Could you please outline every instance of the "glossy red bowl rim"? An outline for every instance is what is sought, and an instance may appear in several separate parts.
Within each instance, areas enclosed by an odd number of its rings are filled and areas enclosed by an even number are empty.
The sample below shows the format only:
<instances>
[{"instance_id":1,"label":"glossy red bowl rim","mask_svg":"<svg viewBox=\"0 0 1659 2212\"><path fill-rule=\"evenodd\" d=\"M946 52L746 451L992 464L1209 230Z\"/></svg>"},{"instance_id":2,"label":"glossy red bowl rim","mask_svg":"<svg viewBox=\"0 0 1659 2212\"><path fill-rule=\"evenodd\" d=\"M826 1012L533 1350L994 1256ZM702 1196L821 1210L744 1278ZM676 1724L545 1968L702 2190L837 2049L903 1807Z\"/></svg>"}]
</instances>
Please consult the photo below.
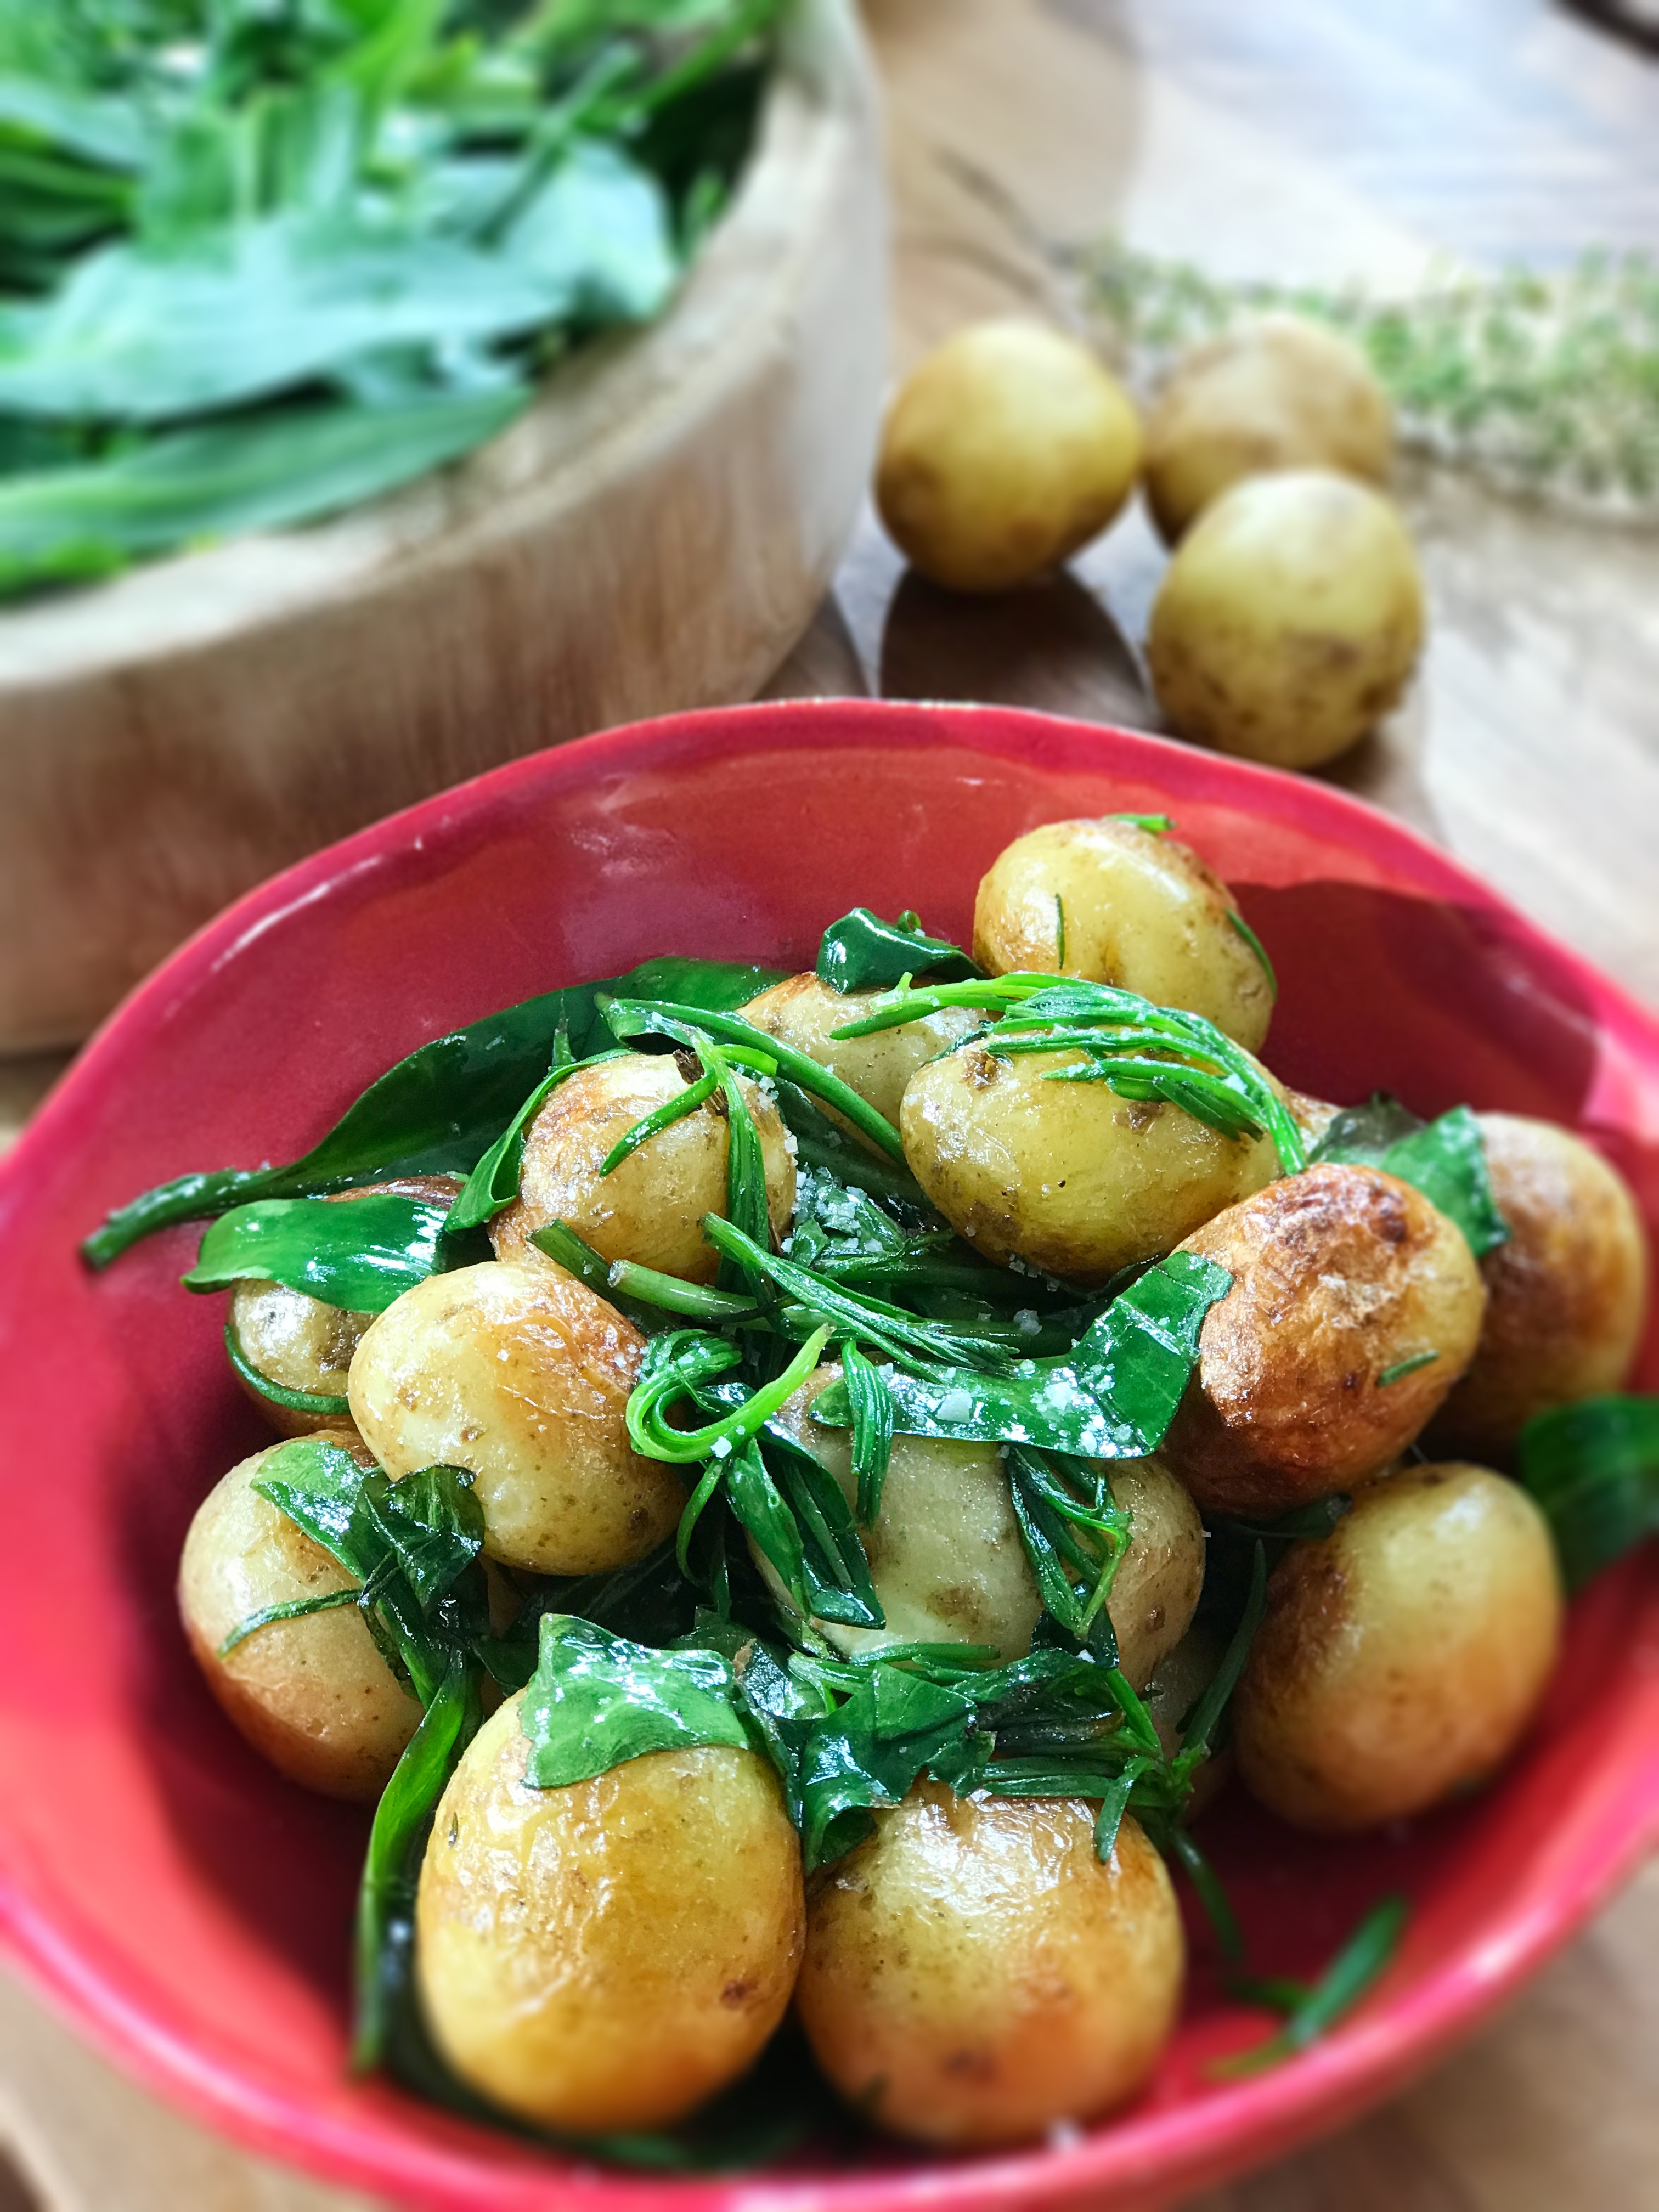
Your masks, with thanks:
<instances>
[{"instance_id":1,"label":"glossy red bowl rim","mask_svg":"<svg viewBox=\"0 0 1659 2212\"><path fill-rule=\"evenodd\" d=\"M1074 2143L845 2178L774 2175L679 2179L565 2166L536 2177L491 2170L486 2193L505 2212L602 2198L608 2212L660 2212L665 2198L702 2212L893 2212L1091 2202L1152 2204L1201 2187L1333 2127L1398 2088L1478 2025L1581 1927L1659 1841L1659 1666L1651 1702L1655 1757L1595 1773L1554 1838L1547 1884L1480 1947L1439 1962L1397 1996L1386 1994L1296 2061L1212 2093L1200 2106L1127 2114ZM128 1052L157 1030L198 979L332 884L452 826L476 806L642 766L653 757L746 749L751 732L772 750L903 738L1165 783L1175 797L1233 805L1378 859L1427 896L1501 918L1509 936L1536 948L1572 979L1603 1031L1652 1085L1659 1117L1659 1020L1410 827L1330 786L1140 733L1019 708L831 700L716 708L627 726L512 763L386 818L307 859L244 896L175 951L112 1015L53 1091L0 1169L0 1203L55 1146L72 1143L82 1108ZM339 2116L205 2057L131 1998L0 1871L0 1942L31 1984L77 2030L147 2087L255 2152L305 2167L331 2182L439 2209L480 2203L482 2168L464 2152L400 2134L394 2114Z\"/></svg>"}]
</instances>

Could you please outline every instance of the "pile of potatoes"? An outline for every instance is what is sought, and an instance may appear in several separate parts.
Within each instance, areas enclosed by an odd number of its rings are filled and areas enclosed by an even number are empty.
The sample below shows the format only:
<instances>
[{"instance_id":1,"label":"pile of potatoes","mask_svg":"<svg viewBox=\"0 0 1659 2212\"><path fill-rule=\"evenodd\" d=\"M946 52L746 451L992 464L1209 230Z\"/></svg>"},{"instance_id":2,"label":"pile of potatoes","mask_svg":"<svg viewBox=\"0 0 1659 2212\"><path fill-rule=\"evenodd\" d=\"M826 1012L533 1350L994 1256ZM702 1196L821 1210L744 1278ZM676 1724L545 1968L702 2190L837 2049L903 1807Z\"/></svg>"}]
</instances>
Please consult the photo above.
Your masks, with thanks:
<instances>
[{"instance_id":1,"label":"pile of potatoes","mask_svg":"<svg viewBox=\"0 0 1659 2212\"><path fill-rule=\"evenodd\" d=\"M1391 404L1357 349L1333 331L1285 313L1254 319L1186 354L1163 382L1144 424L1127 392L1083 344L1045 325L1012 319L965 328L920 363L897 392L885 424L877 477L877 501L889 532L915 568L936 583L963 592L1004 592L1039 577L1069 557L1117 518L1139 481L1150 514L1172 554L1154 605L1145 649L1158 702L1176 732L1227 751L1294 769L1313 768L1346 750L1400 701L1422 647L1425 602L1413 546L1399 513L1385 496L1395 448Z\"/></svg>"},{"instance_id":2,"label":"pile of potatoes","mask_svg":"<svg viewBox=\"0 0 1659 2212\"><path fill-rule=\"evenodd\" d=\"M1414 1188L1370 1166L1322 1164L1288 1176L1267 1139L1220 1135L1172 1104L1124 1100L1103 1083L1044 1083L1064 1054L998 1059L975 1039L981 1018L940 1015L858 1039L835 1036L866 1003L799 974L750 1002L753 1025L812 1056L898 1121L909 1167L948 1223L982 1255L1090 1284L1176 1249L1218 1261L1233 1281L1204 1321L1192 1383L1158 1455L1107 1468L1132 1530L1109 1601L1123 1668L1171 1741L1217 1661L1214 1632L1194 1625L1215 1517L1258 1522L1338 1492L1353 1501L1331 1535L1285 1551L1234 1706L1232 1756L1243 1786L1297 1828L1346 1834L1413 1816L1490 1777L1536 1713L1558 1650L1562 1601L1548 1528L1527 1494L1495 1468L1534 1413L1620 1383L1643 1322L1646 1248L1632 1198L1611 1167L1575 1135L1522 1116L1480 1116L1509 1242L1477 1263L1460 1231ZM965 1797L925 1779L848 1855L804 1881L799 1845L768 1761L728 1747L649 1753L568 1789L532 1788L514 1698L472 1741L440 1804L418 1889L416 1973L427 2026L455 2072L507 2113L568 2134L647 2128L680 2118L746 2069L792 2005L820 2066L854 2106L893 2132L944 2146L1006 2144L1109 2111L1146 2082L1179 2011L1184 1942L1169 1873L1133 1817L1102 1864L1087 1802ZM233 1306L246 1360L298 1389L347 1390L337 1438L396 1477L439 1462L472 1471L491 1574L511 1602L538 1576L612 1569L643 1557L673 1531L686 1494L676 1471L632 1449L623 1415L644 1344L625 1317L528 1241L546 1222L569 1221L597 1251L703 1282L714 1261L696 1224L725 1207L728 1121L705 1108L678 1120L601 1178L617 1137L687 1081L675 1058L623 1054L578 1072L550 1097L528 1132L518 1200L492 1224L495 1258L422 1281L377 1317L337 1316L276 1285L242 1285ZM222 1652L226 1633L257 1609L341 1587L335 1565L252 1489L262 1453L229 1472L200 1508L185 1548L179 1595L191 1644L215 1693L252 1743L295 1782L371 1802L420 1718L355 1608L275 1622ZM1273 997L1220 879L1174 838L1115 817L1047 824L1014 840L980 883L973 950L991 972L1059 967L1061 908L1066 970L1203 1013L1254 1054L1265 1049ZM819 1626L848 1652L915 1639L1027 1652L1042 1610L997 1446L898 1436L868 1554L885 1631ZM848 1433L814 1420L829 1364L784 1408L784 1426L854 1497ZM775 1238L787 1236L797 1184L791 1141L769 1096L753 1090ZM1291 1114L1314 1133L1335 1109L1286 1091Z\"/></svg>"}]
</instances>

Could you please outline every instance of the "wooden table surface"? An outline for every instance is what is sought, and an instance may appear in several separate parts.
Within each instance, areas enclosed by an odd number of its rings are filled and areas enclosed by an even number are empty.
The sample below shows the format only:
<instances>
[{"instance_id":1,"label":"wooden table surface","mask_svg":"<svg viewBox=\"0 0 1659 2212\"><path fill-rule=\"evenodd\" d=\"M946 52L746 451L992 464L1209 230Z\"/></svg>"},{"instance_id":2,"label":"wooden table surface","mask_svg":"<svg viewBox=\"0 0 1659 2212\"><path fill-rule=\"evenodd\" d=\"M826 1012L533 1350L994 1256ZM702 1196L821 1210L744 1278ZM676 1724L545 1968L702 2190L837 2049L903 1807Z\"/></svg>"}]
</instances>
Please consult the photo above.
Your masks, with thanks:
<instances>
[{"instance_id":1,"label":"wooden table surface","mask_svg":"<svg viewBox=\"0 0 1659 2212\"><path fill-rule=\"evenodd\" d=\"M1587 245L1659 248L1659 66L1545 0L866 0L865 13L888 87L896 251L895 368L966 319L1018 306L1067 313L1046 249L1112 233L1229 276L1409 284L1438 263L1567 262ZM1330 774L1421 827L1651 1004L1659 989L1659 536L1565 518L1416 466L1400 487L1424 553L1433 627L1421 678L1401 714ZM1406 2096L1320 2147L1204 2200L1200 2212L1650 2212L1659 2197L1659 1871L1652 1866L1486 2034ZM1132 514L1062 578L1003 602L955 602L907 575L874 525L866 521L816 623L769 687L775 696L840 692L1005 701L1155 727L1139 649L1163 556L1145 521ZM61 2212L339 2212L349 2201L246 2160L164 2112L76 2048L16 1987L0 1983L0 2130L39 2200ZM0 1065L0 1139L20 1122L59 1063ZM27 2197L0 2172L0 2212Z\"/></svg>"}]
</instances>

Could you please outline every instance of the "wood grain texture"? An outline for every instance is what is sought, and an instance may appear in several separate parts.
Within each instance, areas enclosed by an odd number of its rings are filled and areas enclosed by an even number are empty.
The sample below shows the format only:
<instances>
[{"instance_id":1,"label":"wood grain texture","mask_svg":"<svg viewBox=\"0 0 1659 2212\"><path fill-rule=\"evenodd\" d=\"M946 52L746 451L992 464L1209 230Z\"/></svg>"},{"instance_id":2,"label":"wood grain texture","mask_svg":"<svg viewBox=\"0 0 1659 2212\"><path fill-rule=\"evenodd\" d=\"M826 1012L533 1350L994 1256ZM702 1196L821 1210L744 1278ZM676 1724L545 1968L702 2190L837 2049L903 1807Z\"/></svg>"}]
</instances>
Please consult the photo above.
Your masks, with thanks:
<instances>
[{"instance_id":1,"label":"wood grain texture","mask_svg":"<svg viewBox=\"0 0 1659 2212\"><path fill-rule=\"evenodd\" d=\"M866 14L886 80L896 239L896 350L901 366L969 316L1022 304L1069 313L1041 243L1120 230L1147 250L1191 256L1221 274L1409 283L1440 255L1566 259L1583 243L1659 239L1659 73L1540 0L1260 0L1243 10L1219 0L869 0ZM1455 849L1539 919L1656 1003L1659 999L1659 540L1575 522L1494 497L1457 477L1415 471L1401 484L1428 569L1434 635L1424 675L1401 716L1331 773ZM1325 2143L1185 2209L1197 2212L1639 2212L1659 2203L1659 1869L1650 1869L1489 2031L1405 2096ZM1005 602L956 601L911 577L867 514L818 617L767 687L776 696L842 693L1003 700L1104 720L1152 721L1139 647L1164 556L1135 513L1065 574ZM0 2122L54 2212L348 2212L347 2201L241 2160L119 2082L13 1989L0 1988ZM22 1111L47 1067L0 1077L0 1110Z\"/></svg>"},{"instance_id":2,"label":"wood grain texture","mask_svg":"<svg viewBox=\"0 0 1659 2212\"><path fill-rule=\"evenodd\" d=\"M838 559L868 466L883 369L882 191L872 98L848 0L810 0L797 14L764 111L760 145L732 206L666 317L644 333L610 337L574 356L517 426L468 462L331 525L240 541L0 616L0 1050L74 1041L167 950L239 892L318 845L499 762L600 726L744 695L763 681L805 624Z\"/></svg>"}]
</instances>

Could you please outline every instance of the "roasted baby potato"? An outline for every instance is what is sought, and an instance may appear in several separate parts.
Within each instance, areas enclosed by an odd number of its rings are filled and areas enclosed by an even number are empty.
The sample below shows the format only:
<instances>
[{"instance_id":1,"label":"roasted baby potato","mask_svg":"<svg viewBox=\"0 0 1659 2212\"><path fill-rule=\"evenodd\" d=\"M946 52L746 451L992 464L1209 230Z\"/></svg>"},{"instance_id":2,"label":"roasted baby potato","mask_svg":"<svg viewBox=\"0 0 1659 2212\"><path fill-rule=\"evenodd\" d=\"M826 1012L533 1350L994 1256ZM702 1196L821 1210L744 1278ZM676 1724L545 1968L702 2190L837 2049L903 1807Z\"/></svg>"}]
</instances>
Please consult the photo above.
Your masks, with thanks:
<instances>
[{"instance_id":1,"label":"roasted baby potato","mask_svg":"<svg viewBox=\"0 0 1659 2212\"><path fill-rule=\"evenodd\" d=\"M288 1391L325 1396L343 1397L350 1360L372 1315L339 1309L272 1280L249 1279L238 1283L232 1291L228 1316L245 1359L271 1382ZM386 1193L450 1206L462 1187L457 1176L429 1176L396 1178L334 1194L337 1204ZM270 1426L286 1437L343 1423L345 1415L309 1412L277 1404L238 1375L239 1384Z\"/></svg>"},{"instance_id":2,"label":"roasted baby potato","mask_svg":"<svg viewBox=\"0 0 1659 2212\"><path fill-rule=\"evenodd\" d=\"M886 1625L880 1632L819 1622L823 1634L848 1653L899 1642L963 1642L992 1645L1005 1662L1025 1656L1042 1607L1014 1514L1008 1479L997 1445L896 1435L877 1520L861 1533ZM1114 1498L1132 1514L1131 1540L1118 1565L1108 1602L1124 1673L1140 1688L1163 1655L1182 1636L1197 1605L1204 1570L1204 1534L1195 1510L1182 1487L1156 1458L1114 1463L1109 1471ZM781 1411L780 1425L835 1476L850 1504L855 1500L850 1429L827 1425L811 1418L813 1401L842 1374L838 1364L817 1369ZM757 1553L763 1574L781 1595L781 1584Z\"/></svg>"},{"instance_id":3,"label":"roasted baby potato","mask_svg":"<svg viewBox=\"0 0 1659 2212\"><path fill-rule=\"evenodd\" d=\"M1093 1849L1095 1808L1079 1801L956 1797L941 1784L922 1780L897 1808L877 1813L874 1836L816 1878L809 1899L806 1950L798 1991L798 2012L819 2065L847 2100L885 2130L929 2143L969 2149L1030 2140L1061 2121L1085 2122L1127 2100L1149 2076L1174 2023L1183 1980L1184 1946L1173 1889L1162 1860L1133 1818L1124 1818L1111 1858L1103 1865Z\"/></svg>"},{"instance_id":4,"label":"roasted baby potato","mask_svg":"<svg viewBox=\"0 0 1659 2212\"><path fill-rule=\"evenodd\" d=\"M1178 734L1254 760L1293 769L1313 768L1349 748L1399 702L1417 659L1424 631L1424 593L1411 540L1395 509L1371 488L1328 471L1300 471L1243 479L1207 507L1176 550L1154 603L1146 650L1158 704Z\"/></svg>"},{"instance_id":5,"label":"roasted baby potato","mask_svg":"<svg viewBox=\"0 0 1659 2212\"><path fill-rule=\"evenodd\" d=\"M1556 1125L1527 1117L1490 1113L1479 1115L1496 1203L1510 1230L1510 1240L1486 1255L1480 1264L1488 1294L1486 1318L1474 1361L1437 1416L1432 1439L1438 1449L1484 1459L1505 1457L1527 1422L1538 1413L1582 1398L1619 1389L1627 1375L1644 1328L1649 1292L1646 1237L1632 1195L1621 1176L1583 1140Z\"/></svg>"},{"instance_id":6,"label":"roasted baby potato","mask_svg":"<svg viewBox=\"0 0 1659 2212\"><path fill-rule=\"evenodd\" d=\"M652 1135L605 1177L599 1168L617 1141L645 1116L687 1090L702 1071L682 1066L678 1055L625 1054L578 1071L554 1090L526 1132L518 1201L494 1218L489 1233L498 1258L536 1261L542 1256L528 1238L550 1221L563 1221L607 1261L627 1259L696 1283L713 1282L719 1256L701 1234L703 1216L726 1212L728 1133L724 1099L717 1093L702 1107ZM792 1146L775 1104L751 1080L738 1081L761 1140L769 1215L775 1236L781 1236L793 1209L795 1179Z\"/></svg>"},{"instance_id":7,"label":"roasted baby potato","mask_svg":"<svg viewBox=\"0 0 1659 2212\"><path fill-rule=\"evenodd\" d=\"M1479 1268L1461 1231L1413 1187L1370 1167L1324 1164L1274 1182L1188 1237L1182 1245L1228 1269L1233 1286L1207 1313L1200 1331L1199 1364L1164 1443L1163 1454L1206 1513L1273 1516L1375 1475L1413 1441L1473 1358L1486 1303Z\"/></svg>"},{"instance_id":8,"label":"roasted baby potato","mask_svg":"<svg viewBox=\"0 0 1659 2212\"><path fill-rule=\"evenodd\" d=\"M1085 1057L1070 1049L1000 1059L982 1044L969 1044L922 1067L907 1087L899 1120L907 1161L928 1197L963 1238L994 1261L1012 1256L1085 1285L1102 1283L1123 1267L1161 1255L1201 1224L1267 1183L1280 1167L1273 1140L1221 1135L1173 1104L1121 1099L1104 1082L1048 1081L1048 1074Z\"/></svg>"},{"instance_id":9,"label":"roasted baby potato","mask_svg":"<svg viewBox=\"0 0 1659 2212\"><path fill-rule=\"evenodd\" d=\"M1032 830L1006 847L980 882L975 911L973 956L990 974L1063 973L1121 987L1161 1005L1202 1014L1253 1052L1260 1049L1271 1018L1273 994L1267 973L1233 918L1233 900L1226 886L1185 844L1109 817L1054 823Z\"/></svg>"},{"instance_id":10,"label":"roasted baby potato","mask_svg":"<svg viewBox=\"0 0 1659 2212\"><path fill-rule=\"evenodd\" d=\"M1183 354L1163 384L1147 418L1142 480L1149 507L1166 543L1174 544L1200 512L1241 478L1270 471L1322 468L1385 486L1393 464L1393 405L1358 349L1335 332L1296 316L1276 313L1254 319Z\"/></svg>"},{"instance_id":11,"label":"roasted baby potato","mask_svg":"<svg viewBox=\"0 0 1659 2212\"><path fill-rule=\"evenodd\" d=\"M252 1616L268 1608L354 1588L353 1577L252 1486L278 1444L242 1461L223 1477L198 1507L185 1540L179 1575L178 1600L188 1641L216 1698L244 1736L289 1778L329 1796L367 1804L377 1800L422 1717L422 1707L397 1680L355 1604L267 1624L222 1654L225 1640ZM337 1428L327 1437L368 1460L354 1432Z\"/></svg>"},{"instance_id":12,"label":"roasted baby potato","mask_svg":"<svg viewBox=\"0 0 1659 2212\"><path fill-rule=\"evenodd\" d=\"M875 493L883 521L899 548L922 574L950 589L974 592L1001 592L1030 580L1065 560L1110 523L1133 490L1140 456L1140 432L1134 408L1125 391L1086 348L1057 331L1031 320L1008 319L977 324L955 334L919 365L902 385L884 422Z\"/></svg>"},{"instance_id":13,"label":"roasted baby potato","mask_svg":"<svg viewBox=\"0 0 1659 2212\"><path fill-rule=\"evenodd\" d=\"M840 994L811 972L796 975L760 994L740 1010L742 1018L768 1035L801 1051L848 1085L895 1124L906 1085L918 1068L983 1024L984 1016L969 1009L949 1009L856 1039L834 1039L833 1030L862 1019L880 994Z\"/></svg>"},{"instance_id":14,"label":"roasted baby potato","mask_svg":"<svg viewBox=\"0 0 1659 2212\"><path fill-rule=\"evenodd\" d=\"M635 1454L626 1431L624 1408L643 1353L643 1338L615 1309L549 1260L534 1266L489 1261L431 1276L403 1294L368 1328L351 1363L349 1395L357 1429L393 1480L432 1464L471 1468L485 1522L484 1551L505 1565L551 1574L579 1574L622 1565L642 1556L673 1530L684 1502L683 1488L667 1465Z\"/></svg>"},{"instance_id":15,"label":"roasted baby potato","mask_svg":"<svg viewBox=\"0 0 1659 2212\"><path fill-rule=\"evenodd\" d=\"M1509 1755L1537 1707L1558 1653L1562 1605L1553 1542L1540 1510L1519 1486L1480 1467L1453 1462L1409 1468L1362 1489L1329 1539L1295 1544L1269 1578L1267 1613L1255 1639L1232 1711L1239 1771L1253 1793L1282 1817L1316 1833L1352 1832L1419 1812L1486 1778Z\"/></svg>"},{"instance_id":16,"label":"roasted baby potato","mask_svg":"<svg viewBox=\"0 0 1659 2212\"><path fill-rule=\"evenodd\" d=\"M592 1780L544 1791L525 1779L529 1747L520 1722L520 1694L500 1708L473 1740L440 1802L421 1875L416 1910L416 1976L422 2009L437 2046L460 2078L497 2106L536 2125L578 2135L671 2125L748 2068L777 2025L789 2001L801 1955L804 1919L799 1847L773 1768L758 1753L719 1747L658 1752L629 1760Z\"/></svg>"}]
</instances>

